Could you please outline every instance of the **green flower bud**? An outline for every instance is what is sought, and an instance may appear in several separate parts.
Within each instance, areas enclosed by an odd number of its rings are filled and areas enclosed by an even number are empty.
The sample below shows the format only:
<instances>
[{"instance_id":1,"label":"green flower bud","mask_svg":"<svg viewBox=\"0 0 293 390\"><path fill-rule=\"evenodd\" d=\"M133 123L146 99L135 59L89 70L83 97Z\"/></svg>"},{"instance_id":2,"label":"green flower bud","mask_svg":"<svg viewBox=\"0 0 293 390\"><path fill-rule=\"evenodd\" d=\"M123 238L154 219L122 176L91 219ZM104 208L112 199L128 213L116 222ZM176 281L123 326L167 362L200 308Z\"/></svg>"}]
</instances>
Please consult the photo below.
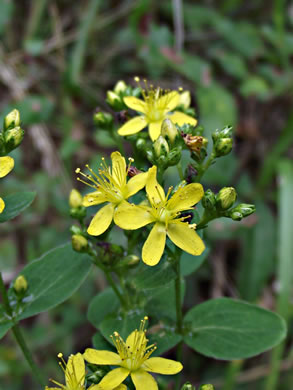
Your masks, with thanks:
<instances>
[{"instance_id":1,"label":"green flower bud","mask_svg":"<svg viewBox=\"0 0 293 390\"><path fill-rule=\"evenodd\" d=\"M114 92L109 90L108 92L107 90L107 98L106 100L108 103L114 110L119 111L123 109L124 105L123 101L122 100L119 95L118 95Z\"/></svg>"},{"instance_id":2,"label":"green flower bud","mask_svg":"<svg viewBox=\"0 0 293 390\"><path fill-rule=\"evenodd\" d=\"M72 208L76 208L80 206L82 206L83 198L79 191L75 189L72 189L70 193L69 200L69 206Z\"/></svg>"},{"instance_id":3,"label":"green flower bud","mask_svg":"<svg viewBox=\"0 0 293 390\"><path fill-rule=\"evenodd\" d=\"M214 386L210 384L203 384L205 385L201 385L199 390L214 390Z\"/></svg>"},{"instance_id":4,"label":"green flower bud","mask_svg":"<svg viewBox=\"0 0 293 390\"><path fill-rule=\"evenodd\" d=\"M115 84L114 91L117 94L123 93L127 88L127 86L126 83L122 80L120 80Z\"/></svg>"},{"instance_id":5,"label":"green flower bud","mask_svg":"<svg viewBox=\"0 0 293 390\"><path fill-rule=\"evenodd\" d=\"M237 196L236 190L232 187L225 187L221 189L217 195L216 198L217 203L222 210L226 210L228 209L235 203Z\"/></svg>"},{"instance_id":6,"label":"green flower bud","mask_svg":"<svg viewBox=\"0 0 293 390\"><path fill-rule=\"evenodd\" d=\"M124 267L133 267L137 265L139 263L140 259L137 255L132 254L125 257L118 263L119 268Z\"/></svg>"},{"instance_id":7,"label":"green flower bud","mask_svg":"<svg viewBox=\"0 0 293 390\"><path fill-rule=\"evenodd\" d=\"M190 382L186 382L181 388L181 390L196 390L195 386L193 386Z\"/></svg>"},{"instance_id":8,"label":"green flower bud","mask_svg":"<svg viewBox=\"0 0 293 390\"><path fill-rule=\"evenodd\" d=\"M155 142L154 142L153 146L156 157L160 157L161 155L166 156L169 152L169 146L166 140L163 136L159 136Z\"/></svg>"},{"instance_id":9,"label":"green flower bud","mask_svg":"<svg viewBox=\"0 0 293 390\"><path fill-rule=\"evenodd\" d=\"M212 138L214 142L221 138L231 138L232 136L232 128L231 126L227 126L221 130L218 129L213 132L212 134Z\"/></svg>"},{"instance_id":10,"label":"green flower bud","mask_svg":"<svg viewBox=\"0 0 293 390\"><path fill-rule=\"evenodd\" d=\"M70 216L75 219L79 220L84 218L86 215L86 208L84 206L80 206L78 207L74 207L70 209Z\"/></svg>"},{"instance_id":11,"label":"green flower bud","mask_svg":"<svg viewBox=\"0 0 293 390\"><path fill-rule=\"evenodd\" d=\"M97 112L96 114L95 112L93 119L94 119L94 123L98 126L103 127L101 128L107 127L113 123L113 118L111 114L102 112Z\"/></svg>"},{"instance_id":12,"label":"green flower bud","mask_svg":"<svg viewBox=\"0 0 293 390\"><path fill-rule=\"evenodd\" d=\"M243 203L238 205L229 211L227 216L236 221L240 221L241 219L246 217L254 213L255 211L255 205L251 204L245 204Z\"/></svg>"},{"instance_id":13,"label":"green flower bud","mask_svg":"<svg viewBox=\"0 0 293 390\"><path fill-rule=\"evenodd\" d=\"M139 138L136 142L136 148L140 151L144 151L145 149L146 144L146 140L142 138Z\"/></svg>"},{"instance_id":14,"label":"green flower bud","mask_svg":"<svg viewBox=\"0 0 293 390\"><path fill-rule=\"evenodd\" d=\"M202 204L205 209L210 210L214 210L215 208L216 202L216 198L214 193L209 189L207 191L206 190L202 199Z\"/></svg>"},{"instance_id":15,"label":"green flower bud","mask_svg":"<svg viewBox=\"0 0 293 390\"><path fill-rule=\"evenodd\" d=\"M13 109L4 119L4 129L6 130L9 128L18 127L20 124L20 114L18 110L17 109Z\"/></svg>"},{"instance_id":16,"label":"green flower bud","mask_svg":"<svg viewBox=\"0 0 293 390\"><path fill-rule=\"evenodd\" d=\"M161 133L163 137L168 137L168 138L172 144L173 143L178 135L179 134L177 129L175 125L171 120L167 118L162 123L161 129Z\"/></svg>"},{"instance_id":17,"label":"green flower bud","mask_svg":"<svg viewBox=\"0 0 293 390\"><path fill-rule=\"evenodd\" d=\"M23 275L19 275L14 282L13 287L14 290L17 295L22 295L26 292L28 288L28 284L26 279Z\"/></svg>"},{"instance_id":18,"label":"green flower bud","mask_svg":"<svg viewBox=\"0 0 293 390\"><path fill-rule=\"evenodd\" d=\"M72 248L77 252L84 252L87 250L88 246L88 240L83 236L78 234L74 234L72 237Z\"/></svg>"},{"instance_id":19,"label":"green flower bud","mask_svg":"<svg viewBox=\"0 0 293 390\"><path fill-rule=\"evenodd\" d=\"M5 147L7 151L8 152L14 149L18 146L19 146L23 139L24 135L24 130L22 129L18 126L18 127L11 128L5 131L4 135Z\"/></svg>"},{"instance_id":20,"label":"green flower bud","mask_svg":"<svg viewBox=\"0 0 293 390\"><path fill-rule=\"evenodd\" d=\"M72 225L70 228L70 233L73 235L82 235L83 233L80 227L76 225Z\"/></svg>"},{"instance_id":21,"label":"green flower bud","mask_svg":"<svg viewBox=\"0 0 293 390\"><path fill-rule=\"evenodd\" d=\"M180 162L181 158L182 151L180 147L179 147L171 150L167 157L168 166L172 166L176 165Z\"/></svg>"},{"instance_id":22,"label":"green flower bud","mask_svg":"<svg viewBox=\"0 0 293 390\"><path fill-rule=\"evenodd\" d=\"M233 143L233 142L232 138L219 138L215 143L214 148L216 156L217 157L221 157L226 155L230 153L232 149Z\"/></svg>"}]
</instances>

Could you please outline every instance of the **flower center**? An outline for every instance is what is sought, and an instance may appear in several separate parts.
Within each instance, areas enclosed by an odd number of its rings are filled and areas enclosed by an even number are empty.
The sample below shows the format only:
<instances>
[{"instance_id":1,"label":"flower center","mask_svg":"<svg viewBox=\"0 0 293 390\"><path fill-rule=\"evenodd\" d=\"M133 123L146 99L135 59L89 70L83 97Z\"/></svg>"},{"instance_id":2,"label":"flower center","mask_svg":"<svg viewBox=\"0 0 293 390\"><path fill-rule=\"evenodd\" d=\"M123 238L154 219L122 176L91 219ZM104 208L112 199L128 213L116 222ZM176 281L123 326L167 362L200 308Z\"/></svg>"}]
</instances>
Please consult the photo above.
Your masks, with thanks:
<instances>
[{"instance_id":1,"label":"flower center","mask_svg":"<svg viewBox=\"0 0 293 390\"><path fill-rule=\"evenodd\" d=\"M131 371L135 371L140 368L142 364L146 361L156 348L154 344L147 346L148 340L146 336L145 324L149 317L145 317L141 322L139 330L136 329L128 338L126 343L116 331L111 337L119 355L121 358L122 362L121 366L130 370Z\"/></svg>"}]
</instances>

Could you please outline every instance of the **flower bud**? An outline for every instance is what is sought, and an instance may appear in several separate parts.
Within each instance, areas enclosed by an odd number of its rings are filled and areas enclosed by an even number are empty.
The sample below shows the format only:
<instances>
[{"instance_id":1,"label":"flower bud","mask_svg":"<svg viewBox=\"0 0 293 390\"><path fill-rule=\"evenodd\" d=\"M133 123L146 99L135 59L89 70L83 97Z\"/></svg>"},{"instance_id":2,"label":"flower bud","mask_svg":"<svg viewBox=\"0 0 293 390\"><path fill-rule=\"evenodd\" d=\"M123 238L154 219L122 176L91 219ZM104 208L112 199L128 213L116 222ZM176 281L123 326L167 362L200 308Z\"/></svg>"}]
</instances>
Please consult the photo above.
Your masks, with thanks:
<instances>
[{"instance_id":1,"label":"flower bud","mask_svg":"<svg viewBox=\"0 0 293 390\"><path fill-rule=\"evenodd\" d=\"M225 187L221 189L217 195L216 198L217 203L222 210L226 210L228 209L235 203L237 196L236 190L232 187Z\"/></svg>"},{"instance_id":2,"label":"flower bud","mask_svg":"<svg viewBox=\"0 0 293 390\"><path fill-rule=\"evenodd\" d=\"M159 136L156 141L155 141L153 145L154 151L156 156L159 157L162 155L166 156L169 152L169 146L166 140L163 136Z\"/></svg>"},{"instance_id":3,"label":"flower bud","mask_svg":"<svg viewBox=\"0 0 293 390\"><path fill-rule=\"evenodd\" d=\"M136 142L136 148L140 151L144 151L146 144L146 140L142 138L138 138Z\"/></svg>"},{"instance_id":4,"label":"flower bud","mask_svg":"<svg viewBox=\"0 0 293 390\"><path fill-rule=\"evenodd\" d=\"M94 123L98 126L103 127L101 128L107 127L112 124L113 120L112 114L101 112L102 111L95 113L93 119L94 119Z\"/></svg>"},{"instance_id":5,"label":"flower bud","mask_svg":"<svg viewBox=\"0 0 293 390\"><path fill-rule=\"evenodd\" d=\"M201 385L199 389L200 390L214 390L214 386L210 384L203 384L205 385Z\"/></svg>"},{"instance_id":6,"label":"flower bud","mask_svg":"<svg viewBox=\"0 0 293 390\"><path fill-rule=\"evenodd\" d=\"M16 294L21 295L22 295L26 292L28 288L28 284L26 279L23 275L19 275L14 282L13 287L14 290Z\"/></svg>"},{"instance_id":7,"label":"flower bud","mask_svg":"<svg viewBox=\"0 0 293 390\"><path fill-rule=\"evenodd\" d=\"M181 147L176 147L178 148L173 148L170 152L169 154L168 152L167 158L168 166L172 166L176 165L180 162L182 153Z\"/></svg>"},{"instance_id":8,"label":"flower bud","mask_svg":"<svg viewBox=\"0 0 293 390\"><path fill-rule=\"evenodd\" d=\"M75 189L72 189L70 193L69 200L69 206L72 208L76 208L80 206L82 206L83 198L79 191Z\"/></svg>"},{"instance_id":9,"label":"flower bud","mask_svg":"<svg viewBox=\"0 0 293 390\"><path fill-rule=\"evenodd\" d=\"M193 386L190 382L186 382L181 388L181 390L196 390L195 386Z\"/></svg>"},{"instance_id":10,"label":"flower bud","mask_svg":"<svg viewBox=\"0 0 293 390\"><path fill-rule=\"evenodd\" d=\"M132 254L125 257L121 260L120 260L118 264L119 268L124 267L132 267L136 266L139 263L140 259L137 255Z\"/></svg>"},{"instance_id":11,"label":"flower bud","mask_svg":"<svg viewBox=\"0 0 293 390\"><path fill-rule=\"evenodd\" d=\"M241 219L246 217L254 213L255 211L255 205L251 204L246 204L242 203L233 208L234 209L229 210L228 217L236 221L240 221Z\"/></svg>"},{"instance_id":12,"label":"flower bud","mask_svg":"<svg viewBox=\"0 0 293 390\"><path fill-rule=\"evenodd\" d=\"M118 95L114 92L109 90L108 92L107 90L107 99L106 99L109 105L114 109L119 111L120 110L124 107L124 102L123 104L122 100L119 95Z\"/></svg>"},{"instance_id":13,"label":"flower bud","mask_svg":"<svg viewBox=\"0 0 293 390\"><path fill-rule=\"evenodd\" d=\"M218 130L214 130L216 131L212 133L212 138L214 142L221 138L231 138L232 136L232 128L231 126L227 126L221 130L217 129Z\"/></svg>"},{"instance_id":14,"label":"flower bud","mask_svg":"<svg viewBox=\"0 0 293 390\"><path fill-rule=\"evenodd\" d=\"M115 85L114 88L114 92L117 94L123 93L127 88L127 86L125 82L123 80L119 80Z\"/></svg>"},{"instance_id":15,"label":"flower bud","mask_svg":"<svg viewBox=\"0 0 293 390\"><path fill-rule=\"evenodd\" d=\"M17 109L13 109L4 119L4 129L6 130L9 128L18 127L20 124L20 114L18 110Z\"/></svg>"},{"instance_id":16,"label":"flower bud","mask_svg":"<svg viewBox=\"0 0 293 390\"><path fill-rule=\"evenodd\" d=\"M183 137L183 139L186 145L189 149L189 150L198 154L200 152L203 145L203 137L201 136L193 136L190 134L184 134Z\"/></svg>"},{"instance_id":17,"label":"flower bud","mask_svg":"<svg viewBox=\"0 0 293 390\"><path fill-rule=\"evenodd\" d=\"M75 219L79 220L83 219L86 215L86 207L82 206L78 206L80 207L74 207L70 209L70 216Z\"/></svg>"},{"instance_id":18,"label":"flower bud","mask_svg":"<svg viewBox=\"0 0 293 390\"><path fill-rule=\"evenodd\" d=\"M205 209L210 210L214 210L215 208L216 202L216 198L214 193L209 189L207 191L206 190L202 199L202 204Z\"/></svg>"},{"instance_id":19,"label":"flower bud","mask_svg":"<svg viewBox=\"0 0 293 390\"><path fill-rule=\"evenodd\" d=\"M24 135L24 130L17 126L18 127L11 128L5 131L4 135L5 147L7 152L8 152L14 149L18 146L19 146L23 139Z\"/></svg>"},{"instance_id":20,"label":"flower bud","mask_svg":"<svg viewBox=\"0 0 293 390\"><path fill-rule=\"evenodd\" d=\"M163 137L168 137L168 138L172 144L173 143L178 135L179 134L177 129L175 125L171 120L167 118L162 123L161 129L161 133Z\"/></svg>"},{"instance_id":21,"label":"flower bud","mask_svg":"<svg viewBox=\"0 0 293 390\"><path fill-rule=\"evenodd\" d=\"M219 157L224 156L230 153L232 149L233 143L233 142L232 138L221 138L217 140L214 146L215 154L216 152L216 157Z\"/></svg>"},{"instance_id":22,"label":"flower bud","mask_svg":"<svg viewBox=\"0 0 293 390\"><path fill-rule=\"evenodd\" d=\"M83 233L81 228L80 227L76 225L72 225L70 228L70 233L73 235L82 235L82 233Z\"/></svg>"},{"instance_id":23,"label":"flower bud","mask_svg":"<svg viewBox=\"0 0 293 390\"><path fill-rule=\"evenodd\" d=\"M191 101L191 96L189 91L185 91L180 94L179 103L179 105L184 107L186 109L190 107Z\"/></svg>"},{"instance_id":24,"label":"flower bud","mask_svg":"<svg viewBox=\"0 0 293 390\"><path fill-rule=\"evenodd\" d=\"M83 236L78 234L74 234L72 237L72 248L77 252L84 252L87 250L88 246L88 240Z\"/></svg>"}]
</instances>

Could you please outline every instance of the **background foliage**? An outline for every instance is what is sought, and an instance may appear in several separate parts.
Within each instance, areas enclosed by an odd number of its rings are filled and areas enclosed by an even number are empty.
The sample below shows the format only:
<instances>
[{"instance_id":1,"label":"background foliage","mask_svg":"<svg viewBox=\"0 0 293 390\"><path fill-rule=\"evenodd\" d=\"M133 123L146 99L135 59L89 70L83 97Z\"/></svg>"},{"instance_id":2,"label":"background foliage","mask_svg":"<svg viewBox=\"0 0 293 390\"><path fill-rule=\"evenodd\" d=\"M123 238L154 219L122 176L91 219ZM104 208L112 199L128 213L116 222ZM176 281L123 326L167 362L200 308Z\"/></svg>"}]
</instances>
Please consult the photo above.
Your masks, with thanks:
<instances>
[{"instance_id":1,"label":"background foliage","mask_svg":"<svg viewBox=\"0 0 293 390\"><path fill-rule=\"evenodd\" d=\"M199 119L207 134L228 124L233 125L236 139L235 152L216 164L204 179L204 185L215 190L227 185L237 187L239 200L257 205L257 213L239 224L223 219L210 224L204 239L212 251L192 265L183 257L183 274L188 276L185 297L186 309L209 298L229 297L243 299L280 312L290 321L292 306L288 310L292 281L292 243L291 193L293 179L291 162L293 137L292 92L293 17L292 4L279 0L265 2L259 1L158 1L153 0L115 1L90 0L77 2L40 0L19 2L2 0L0 4L0 110L2 118L14 107L19 109L26 134L22 146L12 153L16 161L14 173L1 186L1 196L23 191L23 208L33 201L32 205L18 217L1 226L1 250L0 267L4 272L5 281L8 285L20 269L52 248L65 244L70 238L68 196L72 186L83 190L75 180L74 169L91 160L92 165L115 148L115 141L105 132L94 127L92 117L97 107L107 110L104 100L106 92L121 78L133 84L133 75L145 77L167 88L183 87L190 90ZM56 354L62 350L65 355L89 346L92 338L98 343L95 329L105 308L99 301L101 294L91 304L87 314L87 303L101 290L113 302L102 274L92 272L70 300L47 313L23 321L26 335L45 371L56 377ZM259 389L270 370L270 353L242 362L226 363L200 356L186 348L185 378L196 384L209 382L222 389ZM26 363L18 364L22 357L10 336L2 340L0 348L0 382L10 390L22 389L24 383L34 389ZM284 371L277 388L287 390L292 389L292 330L289 326L289 339L272 356L282 355L281 367ZM170 310L159 297L148 304L161 310ZM0 219L10 219L22 211L15 208L2 214ZM89 271L85 260L81 266L80 283ZM174 4L183 5L183 17L174 11ZM229 380L241 369L236 384L229 386ZM156 289L156 278L150 274L148 285ZM66 268L66 256L60 255L59 262ZM138 278L134 282L143 289L145 281ZM184 50L181 45L180 25L184 33ZM110 329L110 324L105 324L105 333Z\"/></svg>"}]
</instances>

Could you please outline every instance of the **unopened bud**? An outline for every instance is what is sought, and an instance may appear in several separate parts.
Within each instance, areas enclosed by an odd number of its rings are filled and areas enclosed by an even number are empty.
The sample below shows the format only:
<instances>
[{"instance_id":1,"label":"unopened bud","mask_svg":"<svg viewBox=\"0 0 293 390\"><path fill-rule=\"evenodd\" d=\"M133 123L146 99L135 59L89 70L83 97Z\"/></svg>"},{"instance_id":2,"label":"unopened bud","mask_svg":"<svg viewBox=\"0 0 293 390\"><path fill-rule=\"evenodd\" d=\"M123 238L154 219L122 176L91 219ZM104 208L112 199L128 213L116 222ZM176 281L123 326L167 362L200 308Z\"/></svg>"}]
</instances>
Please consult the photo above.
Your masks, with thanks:
<instances>
[{"instance_id":1,"label":"unopened bud","mask_svg":"<svg viewBox=\"0 0 293 390\"><path fill-rule=\"evenodd\" d=\"M119 267L133 267L137 265L139 263L140 259L137 255L132 254L125 257L118 263Z\"/></svg>"},{"instance_id":2,"label":"unopened bud","mask_svg":"<svg viewBox=\"0 0 293 390\"><path fill-rule=\"evenodd\" d=\"M186 382L181 388L181 390L196 390L195 386L193 386L190 382Z\"/></svg>"},{"instance_id":3,"label":"unopened bud","mask_svg":"<svg viewBox=\"0 0 293 390\"><path fill-rule=\"evenodd\" d=\"M122 80L120 80L115 84L114 91L117 94L123 93L127 88L127 86L126 83Z\"/></svg>"},{"instance_id":4,"label":"unopened bud","mask_svg":"<svg viewBox=\"0 0 293 390\"><path fill-rule=\"evenodd\" d=\"M201 385L199 389L200 390L214 390L214 386L210 384L203 384L205 385Z\"/></svg>"},{"instance_id":5,"label":"unopened bud","mask_svg":"<svg viewBox=\"0 0 293 390\"><path fill-rule=\"evenodd\" d=\"M95 112L93 119L94 119L94 123L98 126L102 127L106 127L112 124L113 120L113 118L111 114L102 112L97 112L96 114Z\"/></svg>"},{"instance_id":6,"label":"unopened bud","mask_svg":"<svg viewBox=\"0 0 293 390\"><path fill-rule=\"evenodd\" d=\"M205 209L210 210L214 210L215 208L216 202L216 198L214 193L209 189L207 190L206 190L202 199L202 204Z\"/></svg>"},{"instance_id":7,"label":"unopened bud","mask_svg":"<svg viewBox=\"0 0 293 390\"><path fill-rule=\"evenodd\" d=\"M70 209L70 216L75 219L79 220L83 219L86 215L87 211L86 212L86 207L82 206L78 206L80 207L74 207Z\"/></svg>"},{"instance_id":8,"label":"unopened bud","mask_svg":"<svg viewBox=\"0 0 293 390\"><path fill-rule=\"evenodd\" d=\"M87 250L88 246L88 240L83 236L78 234L74 234L72 237L72 248L77 252L83 252Z\"/></svg>"},{"instance_id":9,"label":"unopened bud","mask_svg":"<svg viewBox=\"0 0 293 390\"><path fill-rule=\"evenodd\" d=\"M18 127L20 124L20 114L18 110L17 109L13 109L4 119L4 129L6 130L9 128Z\"/></svg>"},{"instance_id":10,"label":"unopened bud","mask_svg":"<svg viewBox=\"0 0 293 390\"><path fill-rule=\"evenodd\" d=\"M255 211L255 205L251 204L246 204L242 203L233 208L234 209L229 210L228 217L236 221L240 221L241 219L246 217L254 213Z\"/></svg>"},{"instance_id":11,"label":"unopened bud","mask_svg":"<svg viewBox=\"0 0 293 390\"><path fill-rule=\"evenodd\" d=\"M70 193L69 200L69 204L71 208L76 208L80 206L82 206L83 198L79 191L75 189L72 189Z\"/></svg>"},{"instance_id":12,"label":"unopened bud","mask_svg":"<svg viewBox=\"0 0 293 390\"><path fill-rule=\"evenodd\" d=\"M16 293L17 294L21 295L25 293L26 292L28 288L28 284L26 279L23 275L19 275L16 279L13 285L13 288Z\"/></svg>"},{"instance_id":13,"label":"unopened bud","mask_svg":"<svg viewBox=\"0 0 293 390\"><path fill-rule=\"evenodd\" d=\"M231 138L232 136L232 127L230 126L226 126L226 127L220 130L219 129L215 130L212 134L212 138L214 142L221 138Z\"/></svg>"},{"instance_id":14,"label":"unopened bud","mask_svg":"<svg viewBox=\"0 0 293 390\"><path fill-rule=\"evenodd\" d=\"M179 105L183 106L186 109L190 107L191 101L191 96L189 91L185 91L180 94L179 103Z\"/></svg>"},{"instance_id":15,"label":"unopened bud","mask_svg":"<svg viewBox=\"0 0 293 390\"><path fill-rule=\"evenodd\" d=\"M155 142L154 142L153 146L156 156L159 157L162 155L166 156L169 152L169 146L166 140L163 136L159 136Z\"/></svg>"},{"instance_id":16,"label":"unopened bud","mask_svg":"<svg viewBox=\"0 0 293 390\"><path fill-rule=\"evenodd\" d=\"M168 152L167 158L168 166L172 166L176 165L180 162L182 153L181 147L176 147L178 148L173 148L170 152L169 154Z\"/></svg>"},{"instance_id":17,"label":"unopened bud","mask_svg":"<svg viewBox=\"0 0 293 390\"><path fill-rule=\"evenodd\" d=\"M139 151L143 151L145 149L146 145L146 140L142 138L139 138L136 142L136 147Z\"/></svg>"},{"instance_id":18,"label":"unopened bud","mask_svg":"<svg viewBox=\"0 0 293 390\"><path fill-rule=\"evenodd\" d=\"M121 98L114 92L109 90L108 92L107 90L107 102L110 104L108 105L115 107L118 103L118 106L121 102Z\"/></svg>"},{"instance_id":19,"label":"unopened bud","mask_svg":"<svg viewBox=\"0 0 293 390\"><path fill-rule=\"evenodd\" d=\"M173 122L169 119L167 117L162 123L161 129L161 133L163 137L168 137L168 138L172 144L173 143L178 135L179 134L177 128Z\"/></svg>"},{"instance_id":20,"label":"unopened bud","mask_svg":"<svg viewBox=\"0 0 293 390\"><path fill-rule=\"evenodd\" d=\"M82 231L80 227L76 225L72 225L70 228L70 233L73 235L81 235L82 233Z\"/></svg>"},{"instance_id":21,"label":"unopened bud","mask_svg":"<svg viewBox=\"0 0 293 390\"><path fill-rule=\"evenodd\" d=\"M237 196L236 190L232 187L225 187L221 189L217 195L216 198L217 203L222 210L226 210L228 209L235 203Z\"/></svg>"},{"instance_id":22,"label":"unopened bud","mask_svg":"<svg viewBox=\"0 0 293 390\"><path fill-rule=\"evenodd\" d=\"M233 142L232 138L221 138L217 140L214 146L215 154L216 152L216 157L221 157L226 155L230 153L232 149L233 143Z\"/></svg>"},{"instance_id":23,"label":"unopened bud","mask_svg":"<svg viewBox=\"0 0 293 390\"><path fill-rule=\"evenodd\" d=\"M11 128L5 131L4 134L5 147L7 152L11 151L17 147L18 146L19 146L23 139L24 135L24 130L17 126L18 127Z\"/></svg>"}]
</instances>

